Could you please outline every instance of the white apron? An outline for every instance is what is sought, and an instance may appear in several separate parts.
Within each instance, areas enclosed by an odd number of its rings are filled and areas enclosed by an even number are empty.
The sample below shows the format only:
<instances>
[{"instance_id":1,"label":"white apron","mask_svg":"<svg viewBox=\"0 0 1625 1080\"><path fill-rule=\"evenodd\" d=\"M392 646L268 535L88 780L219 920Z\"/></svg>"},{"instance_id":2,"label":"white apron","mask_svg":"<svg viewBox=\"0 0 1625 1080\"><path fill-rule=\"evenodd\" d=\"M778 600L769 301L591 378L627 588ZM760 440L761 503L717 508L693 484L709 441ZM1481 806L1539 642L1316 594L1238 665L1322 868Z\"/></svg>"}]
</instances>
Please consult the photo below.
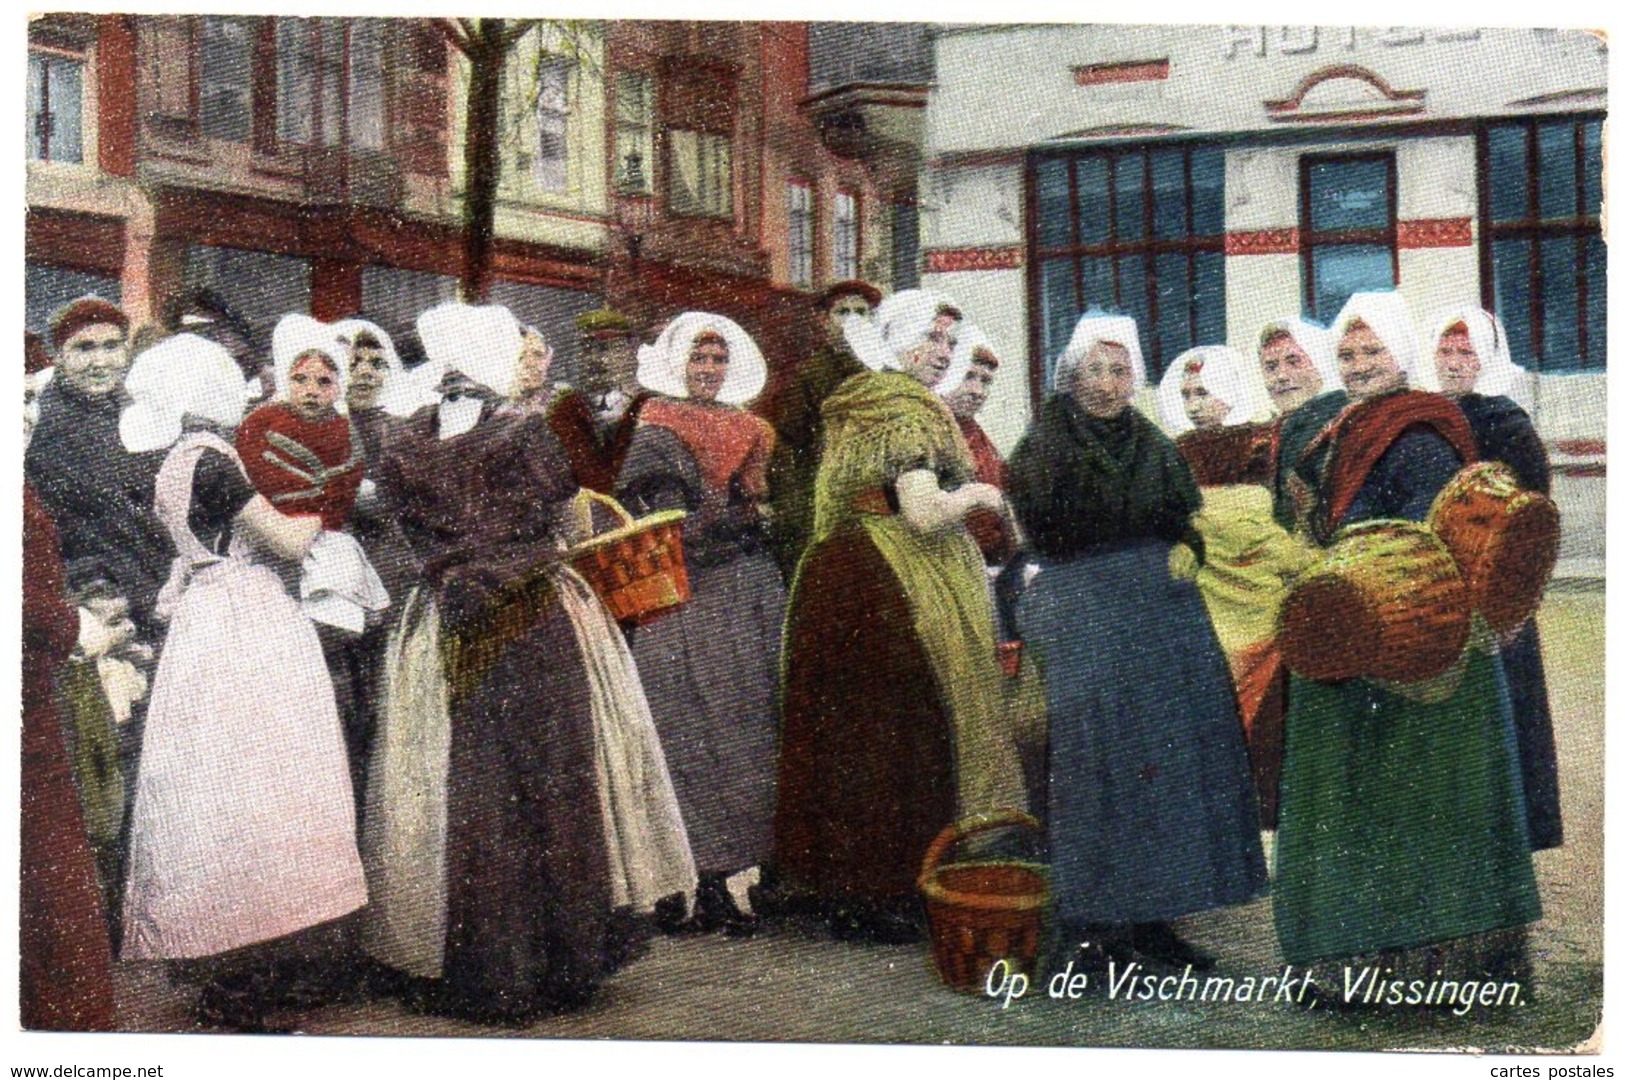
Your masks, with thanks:
<instances>
[{"instance_id":1,"label":"white apron","mask_svg":"<svg viewBox=\"0 0 1625 1080\"><path fill-rule=\"evenodd\" d=\"M238 457L224 440L202 433L186 436L173 448L158 475L156 509L180 553L160 601L171 620L148 711L131 826L130 864L124 907L123 959L192 958L217 954L332 920L363 906L367 897L355 836L353 800L345 749L331 684L316 632L271 568L255 563L240 536L234 536L227 557L211 555L187 525L194 468L205 448Z\"/></svg>"}]
</instances>

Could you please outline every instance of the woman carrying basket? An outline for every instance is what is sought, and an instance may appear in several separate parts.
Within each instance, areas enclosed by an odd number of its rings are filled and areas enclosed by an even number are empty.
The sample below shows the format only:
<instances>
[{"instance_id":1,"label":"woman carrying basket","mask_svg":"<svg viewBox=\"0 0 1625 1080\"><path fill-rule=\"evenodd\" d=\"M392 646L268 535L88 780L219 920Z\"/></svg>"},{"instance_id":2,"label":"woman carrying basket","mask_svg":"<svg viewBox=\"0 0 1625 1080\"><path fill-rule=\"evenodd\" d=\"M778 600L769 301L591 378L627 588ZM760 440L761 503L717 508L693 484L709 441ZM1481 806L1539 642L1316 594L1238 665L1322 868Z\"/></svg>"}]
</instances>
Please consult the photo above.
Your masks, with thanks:
<instances>
[{"instance_id":1,"label":"woman carrying basket","mask_svg":"<svg viewBox=\"0 0 1625 1080\"><path fill-rule=\"evenodd\" d=\"M777 680L786 591L766 543L766 470L775 437L768 423L744 408L766 383L766 365L756 344L742 328L723 316L691 311L670 322L653 346L640 351L639 383L661 395L645 403L616 488L630 510L643 514L666 510L686 510L682 543L693 598L685 606L637 631L632 646L671 769L701 878L694 928L738 934L751 931L746 872L759 866L770 853L777 745Z\"/></svg>"},{"instance_id":2,"label":"woman carrying basket","mask_svg":"<svg viewBox=\"0 0 1625 1080\"><path fill-rule=\"evenodd\" d=\"M1540 917L1511 724L1499 662L1481 633L1455 670L1430 683L1379 682L1366 677L1323 683L1293 674L1288 696L1274 900L1276 927L1284 955L1291 964L1372 963L1407 977L1517 977L1522 974L1522 925ZM1311 493L1305 525L1313 541L1326 547L1348 526L1377 519L1424 520L1441 488L1476 454L1472 434L1459 409L1441 396L1406 389L1424 359L1408 310L1396 293L1368 293L1351 296L1334 326L1339 366L1351 403L1313 440L1297 464L1293 482ZM1424 611L1399 616L1424 626ZM1338 624L1326 621L1323 633L1337 634Z\"/></svg>"},{"instance_id":3,"label":"woman carrying basket","mask_svg":"<svg viewBox=\"0 0 1625 1080\"><path fill-rule=\"evenodd\" d=\"M566 457L541 416L505 410L501 395L512 386L521 349L520 327L507 309L444 304L421 315L417 332L438 371L441 402L405 420L386 445L378 476L380 496L397 511L408 540L423 559L423 580L406 602L386 658L383 707L374 748L362 846L371 901L363 942L382 963L418 978L430 1009L486 1022L515 1023L584 1003L630 950L628 910L647 912L665 895L693 890L694 870L675 799L631 658L601 602L560 559L568 504L577 489Z\"/></svg>"}]
</instances>

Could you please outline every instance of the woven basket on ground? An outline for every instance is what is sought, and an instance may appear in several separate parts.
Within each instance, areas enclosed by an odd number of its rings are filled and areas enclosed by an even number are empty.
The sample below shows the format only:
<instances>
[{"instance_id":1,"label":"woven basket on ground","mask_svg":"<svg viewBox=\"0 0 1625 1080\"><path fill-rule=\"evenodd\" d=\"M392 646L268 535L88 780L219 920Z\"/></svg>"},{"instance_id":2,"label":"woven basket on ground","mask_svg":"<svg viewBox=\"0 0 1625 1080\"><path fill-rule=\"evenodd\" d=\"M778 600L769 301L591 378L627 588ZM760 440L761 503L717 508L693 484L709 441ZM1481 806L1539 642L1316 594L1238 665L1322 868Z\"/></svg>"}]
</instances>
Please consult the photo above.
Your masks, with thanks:
<instances>
[{"instance_id":1,"label":"woven basket on ground","mask_svg":"<svg viewBox=\"0 0 1625 1080\"><path fill-rule=\"evenodd\" d=\"M990 969L1002 959L1014 971L1033 976L1043 937L1044 914L1049 900L1048 867L1036 863L1005 859L982 859L941 865L942 858L961 840L994 829L1018 824L1037 831L1039 823L1025 812L1010 810L949 825L933 840L924 858L918 883L926 903L934 967L944 983L957 990L983 993Z\"/></svg>"},{"instance_id":2,"label":"woven basket on ground","mask_svg":"<svg viewBox=\"0 0 1625 1080\"><path fill-rule=\"evenodd\" d=\"M1556 563L1560 530L1559 513L1551 499L1540 493L1520 488L1512 471L1501 462L1481 462L1460 471L1436 498L1429 515L1429 524L1449 549L1461 568L1471 604L1494 630L1502 633L1521 625L1536 609Z\"/></svg>"},{"instance_id":3,"label":"woven basket on ground","mask_svg":"<svg viewBox=\"0 0 1625 1080\"><path fill-rule=\"evenodd\" d=\"M1283 662L1298 675L1320 681L1337 681L1361 676L1409 683L1439 676L1459 659L1468 639L1472 619L1466 587L1452 554L1427 526L1408 521L1376 520L1344 528L1319 564L1299 576L1285 600L1277 618Z\"/></svg>"},{"instance_id":4,"label":"woven basket on ground","mask_svg":"<svg viewBox=\"0 0 1625 1080\"><path fill-rule=\"evenodd\" d=\"M595 591L615 619L641 625L689 600L690 592L681 540L684 511L664 511L636 520L614 499L583 487L576 504L591 532L591 505L595 502L608 508L622 524L572 548L568 554L569 563Z\"/></svg>"}]
</instances>

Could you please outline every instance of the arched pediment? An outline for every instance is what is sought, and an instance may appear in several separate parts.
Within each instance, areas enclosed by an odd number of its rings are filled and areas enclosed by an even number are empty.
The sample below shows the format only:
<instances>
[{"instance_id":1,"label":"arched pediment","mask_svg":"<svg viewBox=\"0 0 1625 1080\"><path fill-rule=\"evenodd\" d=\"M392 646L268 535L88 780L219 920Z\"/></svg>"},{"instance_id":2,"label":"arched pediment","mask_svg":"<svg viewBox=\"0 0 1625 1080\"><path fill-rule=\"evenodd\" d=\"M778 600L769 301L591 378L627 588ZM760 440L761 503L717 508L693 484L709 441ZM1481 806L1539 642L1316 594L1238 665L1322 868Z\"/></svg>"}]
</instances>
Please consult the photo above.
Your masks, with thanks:
<instances>
[{"instance_id":1,"label":"arched pediment","mask_svg":"<svg viewBox=\"0 0 1625 1080\"><path fill-rule=\"evenodd\" d=\"M1302 80L1289 98L1263 102L1266 112L1272 120L1283 122L1310 122L1354 119L1380 116L1417 114L1423 111L1426 91L1421 89L1397 90L1369 69L1354 64L1341 64L1320 69Z\"/></svg>"}]
</instances>

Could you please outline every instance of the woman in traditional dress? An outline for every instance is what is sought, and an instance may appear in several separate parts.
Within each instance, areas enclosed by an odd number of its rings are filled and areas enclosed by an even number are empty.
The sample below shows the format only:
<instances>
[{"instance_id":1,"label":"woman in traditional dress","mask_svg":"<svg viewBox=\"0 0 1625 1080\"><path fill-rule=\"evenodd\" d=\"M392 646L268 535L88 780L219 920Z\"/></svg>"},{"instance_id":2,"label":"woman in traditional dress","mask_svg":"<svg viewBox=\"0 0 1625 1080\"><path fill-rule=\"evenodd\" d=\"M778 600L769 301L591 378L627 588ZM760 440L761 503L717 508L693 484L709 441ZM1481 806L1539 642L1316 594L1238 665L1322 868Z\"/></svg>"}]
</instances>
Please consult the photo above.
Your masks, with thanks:
<instances>
[{"instance_id":1,"label":"woman in traditional dress","mask_svg":"<svg viewBox=\"0 0 1625 1080\"><path fill-rule=\"evenodd\" d=\"M1129 317L1089 314L1081 318L1055 369L1055 390L1010 460L1010 499L1041 568L1021 601L1017 619L1023 642L1043 674L1048 705L1049 833L1053 892L1064 945L1086 945L1089 964L1153 962L1209 967L1213 959L1176 935L1171 919L1251 899L1264 891L1266 876L1245 742L1222 650L1194 583L1170 575L1170 551L1181 540L1203 550L1190 521L1201 501L1189 468L1166 436L1128 404L1144 379L1136 325Z\"/></svg>"},{"instance_id":2,"label":"woman in traditional dress","mask_svg":"<svg viewBox=\"0 0 1625 1080\"><path fill-rule=\"evenodd\" d=\"M849 341L871 370L849 378L823 402L824 439L815 491L814 538L798 568L787 617L783 682L784 721L774 847L787 890L803 890L829 903L835 930L896 939L918 938L921 923L915 883L926 847L941 828L964 815L1027 804L1021 767L1008 717L981 554L962 522L976 508L1005 512L1001 492L972 480L975 469L954 418L931 388L951 373L959 311L940 296L912 289L885 300L873 325L849 319Z\"/></svg>"},{"instance_id":3,"label":"woman in traditional dress","mask_svg":"<svg viewBox=\"0 0 1625 1080\"><path fill-rule=\"evenodd\" d=\"M1521 487L1549 496L1552 476L1544 444L1525 409L1515 400L1526 391L1527 373L1512 362L1506 331L1492 313L1471 306L1451 313L1441 320L1434 336L1434 363L1422 365L1420 384L1454 400L1472 428L1480 460L1502 462L1512 469ZM1532 849L1539 850L1560 846L1563 839L1555 744L1537 625L1533 617L1520 628L1502 638L1500 656L1510 688Z\"/></svg>"},{"instance_id":4,"label":"woman in traditional dress","mask_svg":"<svg viewBox=\"0 0 1625 1080\"><path fill-rule=\"evenodd\" d=\"M766 383L766 365L758 348L742 327L720 315L691 311L670 322L652 347L642 349L638 383L661 395L645 404L616 488L627 507L641 515L664 510L685 510L683 544L692 597L685 606L637 630L632 647L671 770L700 876L695 928L745 934L755 926L746 888L770 853L778 731L776 698L786 591L766 543L767 466L775 438L767 422L745 409Z\"/></svg>"},{"instance_id":5,"label":"woman in traditional dress","mask_svg":"<svg viewBox=\"0 0 1625 1080\"><path fill-rule=\"evenodd\" d=\"M1276 415L1276 461L1272 478L1275 520L1285 529L1292 530L1296 523L1294 498L1288 482L1295 464L1310 440L1349 402L1342 388L1335 357L1335 344L1322 327L1292 315L1267 322L1256 335L1259 368Z\"/></svg>"},{"instance_id":6,"label":"woman in traditional dress","mask_svg":"<svg viewBox=\"0 0 1625 1080\"><path fill-rule=\"evenodd\" d=\"M667 895L694 890L694 869L676 802L636 671L619 631L593 592L561 560L564 522L577 483L545 417L503 410L521 348L519 325L505 308L444 304L421 315L417 331L440 378L441 404L416 412L385 446L377 483L422 560L423 580L407 599L386 659L383 708L371 761L363 846L372 898L362 938L375 959L420 980L428 1008L485 1022L513 1024L584 1003L629 952L633 910L646 912Z\"/></svg>"},{"instance_id":7,"label":"woman in traditional dress","mask_svg":"<svg viewBox=\"0 0 1625 1080\"><path fill-rule=\"evenodd\" d=\"M155 506L179 553L157 607L170 626L152 690L133 811L122 956L125 960L219 958L204 968L216 974L199 1003L200 1020L252 1029L264 1020L255 975L263 954L235 952L340 918L366 902L343 735L315 629L286 590L278 568L301 561L322 528L318 516L286 516L256 493L227 437L241 418L244 393L241 373L225 349L194 335L181 333L140 355L126 384L134 400L120 421L121 437L132 454L172 447L158 476Z\"/></svg>"},{"instance_id":8,"label":"woman in traditional dress","mask_svg":"<svg viewBox=\"0 0 1625 1080\"><path fill-rule=\"evenodd\" d=\"M1273 519L1270 489L1275 465L1277 426L1263 418L1266 395L1237 352L1226 346L1204 346L1180 354L1165 373L1158 390L1159 417L1201 489L1201 506L1191 521L1203 541L1204 557L1199 565L1180 548L1179 574L1194 577L1231 671L1249 746L1262 826L1274 829L1283 701L1275 624L1287 581L1310 562L1312 549L1294 538Z\"/></svg>"},{"instance_id":9,"label":"woman in traditional dress","mask_svg":"<svg viewBox=\"0 0 1625 1080\"><path fill-rule=\"evenodd\" d=\"M1540 916L1511 722L1497 660L1481 636L1468 648L1463 667L1428 685L1380 683L1366 678L1324 684L1293 675L1289 688L1274 899L1277 933L1288 962L1319 965L1360 956L1407 976L1515 977L1521 960L1521 927ZM1340 370L1351 404L1311 442L1296 471L1315 496L1307 523L1316 542L1329 545L1344 526L1375 519L1424 520L1439 491L1475 454L1472 434L1458 407L1439 395L1406 389L1426 359L1405 305L1396 293L1353 295L1334 324Z\"/></svg>"}]
</instances>

